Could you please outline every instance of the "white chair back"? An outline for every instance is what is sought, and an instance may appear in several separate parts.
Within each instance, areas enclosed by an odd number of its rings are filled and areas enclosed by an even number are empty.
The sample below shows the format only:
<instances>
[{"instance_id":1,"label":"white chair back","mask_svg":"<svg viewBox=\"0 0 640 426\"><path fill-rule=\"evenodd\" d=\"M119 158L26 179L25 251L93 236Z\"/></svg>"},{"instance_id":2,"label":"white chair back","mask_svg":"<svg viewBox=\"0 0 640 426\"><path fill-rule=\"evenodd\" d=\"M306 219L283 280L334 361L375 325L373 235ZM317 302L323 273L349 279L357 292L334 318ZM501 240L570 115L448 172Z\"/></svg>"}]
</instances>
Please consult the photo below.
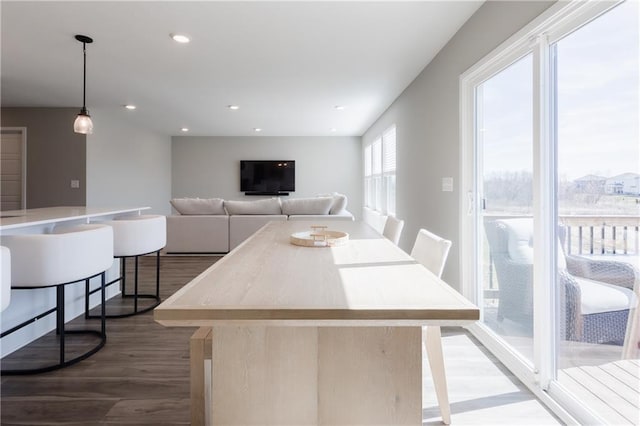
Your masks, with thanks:
<instances>
[{"instance_id":1,"label":"white chair back","mask_svg":"<svg viewBox=\"0 0 640 426\"><path fill-rule=\"evenodd\" d=\"M161 215L132 215L118 217L111 221L101 222L112 227L114 236L114 256L120 257L125 256L133 256L151 253L161 249L166 246L166 217Z\"/></svg>"},{"instance_id":2,"label":"white chair back","mask_svg":"<svg viewBox=\"0 0 640 426\"><path fill-rule=\"evenodd\" d=\"M440 278L444 268L452 242L442 238L424 229L420 229L410 255L434 274Z\"/></svg>"},{"instance_id":3,"label":"white chair back","mask_svg":"<svg viewBox=\"0 0 640 426\"><path fill-rule=\"evenodd\" d=\"M93 276L110 268L113 262L113 231L111 227L93 224L82 224L70 226L57 226L48 234L25 234L7 235L2 238L3 243L11 252L11 279L13 287L42 287L74 282Z\"/></svg>"},{"instance_id":4,"label":"white chair back","mask_svg":"<svg viewBox=\"0 0 640 426\"><path fill-rule=\"evenodd\" d=\"M384 228L382 234L387 238L397 245L399 241L404 225L404 221L400 220L393 216L387 216Z\"/></svg>"}]
</instances>

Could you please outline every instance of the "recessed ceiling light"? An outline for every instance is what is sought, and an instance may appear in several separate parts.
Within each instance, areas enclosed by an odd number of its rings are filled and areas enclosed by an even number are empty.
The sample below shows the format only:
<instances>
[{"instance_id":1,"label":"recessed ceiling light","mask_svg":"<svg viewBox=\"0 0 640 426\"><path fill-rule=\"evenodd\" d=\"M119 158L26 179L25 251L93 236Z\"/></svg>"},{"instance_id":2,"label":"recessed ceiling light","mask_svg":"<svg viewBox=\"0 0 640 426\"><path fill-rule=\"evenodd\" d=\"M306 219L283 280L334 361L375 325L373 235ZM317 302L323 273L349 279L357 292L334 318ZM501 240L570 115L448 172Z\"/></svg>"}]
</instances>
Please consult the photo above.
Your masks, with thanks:
<instances>
[{"instance_id":1,"label":"recessed ceiling light","mask_svg":"<svg viewBox=\"0 0 640 426\"><path fill-rule=\"evenodd\" d=\"M189 128L184 127L180 129L182 130L180 131L184 132L188 132L189 130Z\"/></svg>"},{"instance_id":2,"label":"recessed ceiling light","mask_svg":"<svg viewBox=\"0 0 640 426\"><path fill-rule=\"evenodd\" d=\"M179 43L189 43L190 41L190 37L186 36L188 35L172 33L170 36L173 40Z\"/></svg>"},{"instance_id":3,"label":"recessed ceiling light","mask_svg":"<svg viewBox=\"0 0 640 426\"><path fill-rule=\"evenodd\" d=\"M343 105L338 105L334 106L334 109L337 110L344 110L345 108L345 106Z\"/></svg>"},{"instance_id":4,"label":"recessed ceiling light","mask_svg":"<svg viewBox=\"0 0 640 426\"><path fill-rule=\"evenodd\" d=\"M233 110L238 110L240 107L237 105L228 105L228 109Z\"/></svg>"},{"instance_id":5,"label":"recessed ceiling light","mask_svg":"<svg viewBox=\"0 0 640 426\"><path fill-rule=\"evenodd\" d=\"M254 132L261 132L262 130L262 128L254 128L254 130L253 128Z\"/></svg>"},{"instance_id":6,"label":"recessed ceiling light","mask_svg":"<svg viewBox=\"0 0 640 426\"><path fill-rule=\"evenodd\" d=\"M135 110L136 108L136 106L131 104L128 104L124 106L126 109L131 110Z\"/></svg>"}]
</instances>

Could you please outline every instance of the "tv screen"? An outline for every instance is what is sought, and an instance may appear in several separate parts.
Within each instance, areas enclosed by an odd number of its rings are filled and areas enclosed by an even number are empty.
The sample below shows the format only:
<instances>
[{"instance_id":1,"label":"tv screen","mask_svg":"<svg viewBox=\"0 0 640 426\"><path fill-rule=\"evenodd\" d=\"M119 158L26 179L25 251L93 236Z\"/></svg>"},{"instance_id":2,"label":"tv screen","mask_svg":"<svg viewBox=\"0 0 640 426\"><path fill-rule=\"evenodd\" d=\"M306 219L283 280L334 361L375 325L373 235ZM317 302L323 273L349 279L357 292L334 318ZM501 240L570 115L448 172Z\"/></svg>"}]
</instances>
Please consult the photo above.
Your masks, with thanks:
<instances>
[{"instance_id":1,"label":"tv screen","mask_svg":"<svg viewBox=\"0 0 640 426\"><path fill-rule=\"evenodd\" d=\"M288 160L274 161L255 161L241 160L241 191L246 192L265 194L277 194L283 192L295 191L295 161Z\"/></svg>"}]
</instances>

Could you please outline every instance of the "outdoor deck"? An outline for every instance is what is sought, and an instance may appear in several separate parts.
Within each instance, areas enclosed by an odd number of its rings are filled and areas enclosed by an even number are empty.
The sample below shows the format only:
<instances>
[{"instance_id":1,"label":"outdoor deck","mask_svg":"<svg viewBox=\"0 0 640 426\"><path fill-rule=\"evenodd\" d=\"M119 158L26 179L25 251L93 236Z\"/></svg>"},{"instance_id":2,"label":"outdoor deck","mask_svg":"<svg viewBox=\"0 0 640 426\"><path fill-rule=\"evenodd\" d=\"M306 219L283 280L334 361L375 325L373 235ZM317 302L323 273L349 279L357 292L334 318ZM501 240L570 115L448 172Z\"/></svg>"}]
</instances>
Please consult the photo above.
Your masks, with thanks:
<instances>
[{"instance_id":1,"label":"outdoor deck","mask_svg":"<svg viewBox=\"0 0 640 426\"><path fill-rule=\"evenodd\" d=\"M594 366L586 366L569 368L559 371L559 379L562 384L595 412L606 419L610 424L621 425L640 425L640 360L621 360Z\"/></svg>"}]
</instances>

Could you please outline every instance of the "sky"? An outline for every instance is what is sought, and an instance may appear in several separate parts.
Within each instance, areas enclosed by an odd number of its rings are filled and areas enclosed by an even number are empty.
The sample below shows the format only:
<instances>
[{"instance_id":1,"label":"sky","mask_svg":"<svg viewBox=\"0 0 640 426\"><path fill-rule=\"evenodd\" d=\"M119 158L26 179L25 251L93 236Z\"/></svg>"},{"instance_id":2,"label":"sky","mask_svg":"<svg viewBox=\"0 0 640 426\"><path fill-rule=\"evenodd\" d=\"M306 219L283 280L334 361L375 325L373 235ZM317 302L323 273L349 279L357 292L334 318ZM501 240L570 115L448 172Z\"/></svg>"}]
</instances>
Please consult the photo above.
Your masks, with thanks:
<instances>
[{"instance_id":1,"label":"sky","mask_svg":"<svg viewBox=\"0 0 640 426\"><path fill-rule=\"evenodd\" d=\"M638 23L639 13L639 0L628 0L558 41L556 46L558 71L558 165L560 177L569 180L592 174L608 177L627 172L640 173L639 101L640 93L639 55L640 51ZM532 170L532 59L530 54L481 85L482 121L480 130L484 139L484 174Z\"/></svg>"}]
</instances>

